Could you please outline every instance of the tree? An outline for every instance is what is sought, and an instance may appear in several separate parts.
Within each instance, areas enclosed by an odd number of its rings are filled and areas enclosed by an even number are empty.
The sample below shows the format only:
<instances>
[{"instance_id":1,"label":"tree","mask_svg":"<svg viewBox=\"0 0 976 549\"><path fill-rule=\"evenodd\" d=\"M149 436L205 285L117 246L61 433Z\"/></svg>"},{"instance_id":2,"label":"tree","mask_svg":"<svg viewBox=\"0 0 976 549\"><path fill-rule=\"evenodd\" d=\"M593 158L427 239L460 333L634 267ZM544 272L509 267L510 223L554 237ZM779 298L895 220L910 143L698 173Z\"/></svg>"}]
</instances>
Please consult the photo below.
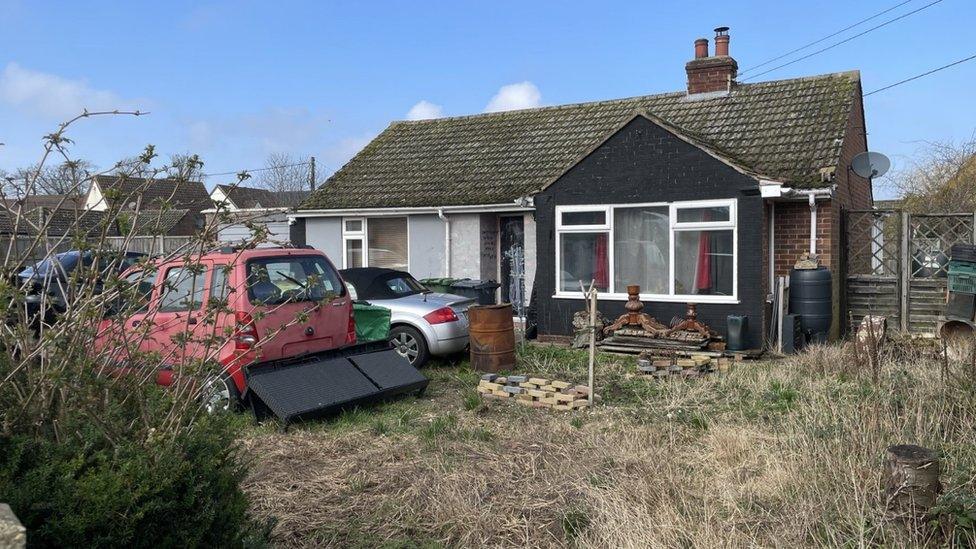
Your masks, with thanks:
<instances>
[{"instance_id":1,"label":"tree","mask_svg":"<svg viewBox=\"0 0 976 549\"><path fill-rule=\"evenodd\" d=\"M310 191L311 158L307 156L294 157L287 153L272 153L267 157L264 169L257 174L257 185L273 192Z\"/></svg>"},{"instance_id":2,"label":"tree","mask_svg":"<svg viewBox=\"0 0 976 549\"><path fill-rule=\"evenodd\" d=\"M951 142L929 142L909 168L895 175L895 184L902 194L905 208L911 211L920 213L949 212L967 212L976 211L976 135L968 141L958 144Z\"/></svg>"},{"instance_id":3,"label":"tree","mask_svg":"<svg viewBox=\"0 0 976 549\"><path fill-rule=\"evenodd\" d=\"M203 174L202 169L204 164L197 154L184 153L180 154L175 154L170 156L170 164L165 171L167 177L183 181L202 181Z\"/></svg>"},{"instance_id":4,"label":"tree","mask_svg":"<svg viewBox=\"0 0 976 549\"><path fill-rule=\"evenodd\" d=\"M91 174L96 171L94 164L85 160L66 160L62 163L52 166L43 166L39 171L36 165L19 169L11 174L6 174L5 192L10 196L37 195L80 195L86 192ZM27 181L33 181L33 187L28 189Z\"/></svg>"}]
</instances>

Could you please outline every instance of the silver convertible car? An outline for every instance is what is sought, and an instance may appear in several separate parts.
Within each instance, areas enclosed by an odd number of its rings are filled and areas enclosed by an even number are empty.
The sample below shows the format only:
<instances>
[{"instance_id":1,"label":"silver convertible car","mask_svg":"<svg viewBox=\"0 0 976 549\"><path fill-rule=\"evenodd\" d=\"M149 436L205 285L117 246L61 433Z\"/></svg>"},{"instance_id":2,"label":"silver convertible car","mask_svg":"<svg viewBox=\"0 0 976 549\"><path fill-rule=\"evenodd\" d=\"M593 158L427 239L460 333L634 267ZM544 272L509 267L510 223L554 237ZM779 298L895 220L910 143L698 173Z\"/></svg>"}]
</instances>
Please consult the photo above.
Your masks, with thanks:
<instances>
[{"instance_id":1,"label":"silver convertible car","mask_svg":"<svg viewBox=\"0 0 976 549\"><path fill-rule=\"evenodd\" d=\"M371 267L340 270L341 274L354 300L365 301L391 310L391 340L395 349L415 367L423 364L432 356L445 356L463 351L468 345L469 327L467 315L468 308L475 304L475 300L457 295L432 292L405 271Z\"/></svg>"}]
</instances>

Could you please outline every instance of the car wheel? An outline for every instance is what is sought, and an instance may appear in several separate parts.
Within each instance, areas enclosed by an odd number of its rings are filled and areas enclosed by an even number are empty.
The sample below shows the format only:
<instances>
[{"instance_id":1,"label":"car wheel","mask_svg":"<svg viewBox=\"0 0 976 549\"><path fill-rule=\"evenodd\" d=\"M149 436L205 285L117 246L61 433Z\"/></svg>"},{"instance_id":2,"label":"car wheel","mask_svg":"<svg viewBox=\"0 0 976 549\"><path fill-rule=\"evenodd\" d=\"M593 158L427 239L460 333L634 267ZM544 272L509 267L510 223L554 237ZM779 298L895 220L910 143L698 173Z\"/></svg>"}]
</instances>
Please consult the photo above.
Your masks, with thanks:
<instances>
[{"instance_id":1,"label":"car wheel","mask_svg":"<svg viewBox=\"0 0 976 549\"><path fill-rule=\"evenodd\" d=\"M228 411L236 411L240 405L240 394L234 382L226 373L222 372L218 375L214 375L208 378L201 393L201 398L202 404L206 412L210 414Z\"/></svg>"},{"instance_id":2,"label":"car wheel","mask_svg":"<svg viewBox=\"0 0 976 549\"><path fill-rule=\"evenodd\" d=\"M429 358L429 352L427 344L424 338L420 332L414 328L409 326L396 326L390 331L391 336L390 340L394 348L398 353L409 361L412 366L418 367L426 363Z\"/></svg>"}]
</instances>

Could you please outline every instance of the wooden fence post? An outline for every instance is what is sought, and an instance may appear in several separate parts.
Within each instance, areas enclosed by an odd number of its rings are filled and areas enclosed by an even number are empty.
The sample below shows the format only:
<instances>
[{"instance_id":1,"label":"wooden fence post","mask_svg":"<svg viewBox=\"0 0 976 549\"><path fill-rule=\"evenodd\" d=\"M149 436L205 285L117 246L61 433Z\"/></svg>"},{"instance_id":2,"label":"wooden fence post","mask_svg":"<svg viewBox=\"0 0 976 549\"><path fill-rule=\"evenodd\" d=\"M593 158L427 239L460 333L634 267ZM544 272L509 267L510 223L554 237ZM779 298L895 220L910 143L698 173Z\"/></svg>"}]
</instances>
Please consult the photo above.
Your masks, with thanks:
<instances>
[{"instance_id":1,"label":"wooden fence post","mask_svg":"<svg viewBox=\"0 0 976 549\"><path fill-rule=\"evenodd\" d=\"M899 314L900 324L900 328L903 333L907 333L909 326L908 318L909 312L909 283L911 277L910 244L910 214L903 210L901 213L901 244L900 249L901 261L900 278L899 282L900 290L900 309Z\"/></svg>"}]
</instances>

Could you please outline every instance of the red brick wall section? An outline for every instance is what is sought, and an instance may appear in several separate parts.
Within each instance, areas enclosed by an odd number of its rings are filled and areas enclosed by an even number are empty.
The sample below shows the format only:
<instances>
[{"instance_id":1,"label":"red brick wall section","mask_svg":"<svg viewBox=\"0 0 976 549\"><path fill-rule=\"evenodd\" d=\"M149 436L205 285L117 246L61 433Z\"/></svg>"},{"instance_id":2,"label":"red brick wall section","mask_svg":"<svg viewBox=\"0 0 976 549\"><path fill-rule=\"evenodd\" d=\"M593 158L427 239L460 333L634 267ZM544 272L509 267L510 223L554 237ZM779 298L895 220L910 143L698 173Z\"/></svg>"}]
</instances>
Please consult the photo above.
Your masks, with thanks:
<instances>
[{"instance_id":1,"label":"red brick wall section","mask_svg":"<svg viewBox=\"0 0 976 549\"><path fill-rule=\"evenodd\" d=\"M787 275L801 255L809 251L810 235L810 208L808 202L776 202L775 207L774 237L775 241L774 258L776 276ZM832 235L835 223L833 221L835 217L832 201L817 200L817 252L821 257L822 264L829 268L838 261L830 252L833 240Z\"/></svg>"},{"instance_id":2,"label":"red brick wall section","mask_svg":"<svg viewBox=\"0 0 976 549\"><path fill-rule=\"evenodd\" d=\"M859 176L849 169L852 159L858 154L868 150L866 136L860 85L857 86L855 100L847 124L847 129L841 151L839 165L834 177L834 182L837 186L836 196L839 206L845 209L870 209L873 205L873 192L870 180Z\"/></svg>"}]
</instances>

